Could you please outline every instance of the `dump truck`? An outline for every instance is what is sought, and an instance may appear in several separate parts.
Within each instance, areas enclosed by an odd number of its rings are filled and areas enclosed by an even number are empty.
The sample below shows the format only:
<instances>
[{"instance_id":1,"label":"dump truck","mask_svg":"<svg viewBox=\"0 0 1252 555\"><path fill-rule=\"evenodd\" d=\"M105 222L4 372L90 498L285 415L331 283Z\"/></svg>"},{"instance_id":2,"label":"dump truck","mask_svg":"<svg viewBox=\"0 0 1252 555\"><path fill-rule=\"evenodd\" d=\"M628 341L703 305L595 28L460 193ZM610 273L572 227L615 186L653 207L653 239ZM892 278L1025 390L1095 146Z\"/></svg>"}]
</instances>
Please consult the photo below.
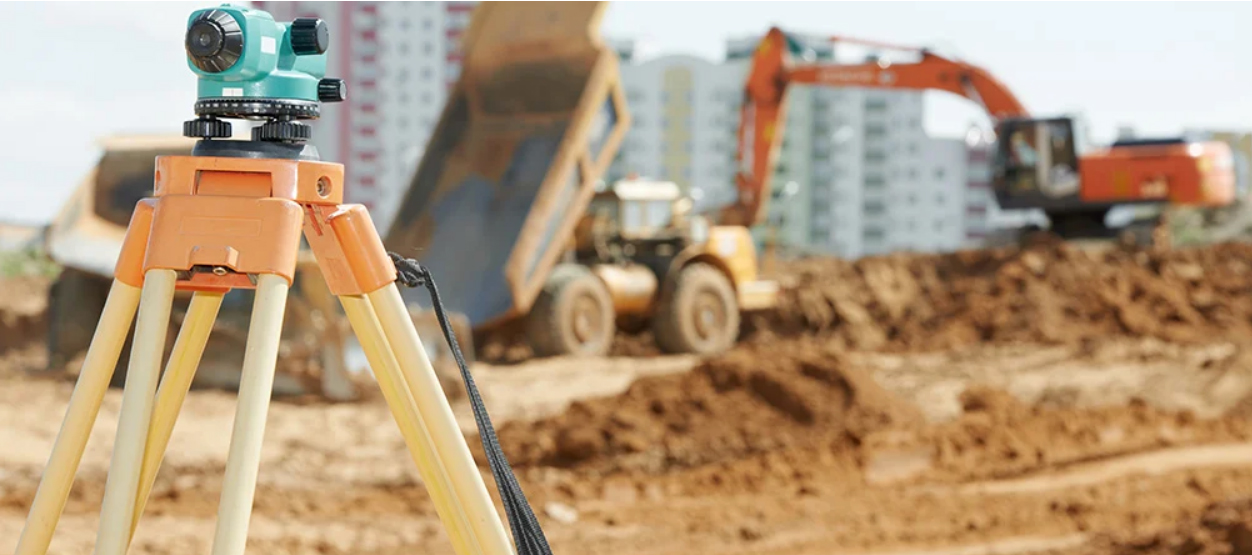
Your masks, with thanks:
<instances>
[{"instance_id":1,"label":"dump truck","mask_svg":"<svg viewBox=\"0 0 1252 555\"><path fill-rule=\"evenodd\" d=\"M190 155L195 140L173 136L113 136L100 142L103 152L97 164L73 192L47 230L47 247L50 257L63 268L49 290L47 343L49 372L61 372L74 367L73 361L85 353L103 308L129 221L137 201L152 194L156 156ZM282 344L274 388L277 395L317 395L332 400L351 400L360 397L362 382L368 381L368 367L338 303L327 287L307 245L302 246L284 320ZM238 385L253 296L252 290L236 290L225 297L193 386L233 389ZM414 308L412 314L447 392L454 397L461 394L458 371L432 313ZM171 351L190 299L190 292L177 293L167 336L166 355ZM112 383L122 386L128 362L129 339L118 362ZM472 345L472 337L464 317L453 317L453 326L463 344Z\"/></svg>"},{"instance_id":2,"label":"dump truck","mask_svg":"<svg viewBox=\"0 0 1252 555\"><path fill-rule=\"evenodd\" d=\"M608 353L617 331L653 330L657 344L664 352L710 354L727 349L738 339L740 312L773 306L778 285L758 278L756 247L745 225L720 226L691 211L691 201L673 183L639 180L603 183L630 123L616 55L598 33L605 2L483 2L475 10L464 38L463 67L384 241L389 249L416 258L430 269L448 309L464 315L482 343L494 334L523 338L535 354L600 356ZM409 293L411 302L424 303L420 295Z\"/></svg>"}]
</instances>

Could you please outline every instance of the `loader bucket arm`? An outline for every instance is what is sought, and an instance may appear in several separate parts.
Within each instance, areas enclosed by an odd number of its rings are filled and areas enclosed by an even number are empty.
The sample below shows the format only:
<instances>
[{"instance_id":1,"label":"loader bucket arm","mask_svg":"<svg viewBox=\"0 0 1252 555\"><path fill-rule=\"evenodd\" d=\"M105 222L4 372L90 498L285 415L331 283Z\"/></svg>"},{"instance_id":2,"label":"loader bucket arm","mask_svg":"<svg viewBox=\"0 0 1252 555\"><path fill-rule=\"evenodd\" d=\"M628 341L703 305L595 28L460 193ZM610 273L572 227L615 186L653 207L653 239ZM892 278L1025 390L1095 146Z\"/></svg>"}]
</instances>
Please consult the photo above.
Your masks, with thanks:
<instances>
[{"instance_id":1,"label":"loader bucket arm","mask_svg":"<svg viewBox=\"0 0 1252 555\"><path fill-rule=\"evenodd\" d=\"M464 314L476 330L526 313L552 268L571 242L575 225L589 203L596 184L608 169L629 123L615 54L603 44L598 29L605 5L601 2L484 2L475 9L465 39L462 71L384 241L389 249L418 260L433 272L448 310ZM409 303L427 304L424 293L406 290Z\"/></svg>"}]
</instances>

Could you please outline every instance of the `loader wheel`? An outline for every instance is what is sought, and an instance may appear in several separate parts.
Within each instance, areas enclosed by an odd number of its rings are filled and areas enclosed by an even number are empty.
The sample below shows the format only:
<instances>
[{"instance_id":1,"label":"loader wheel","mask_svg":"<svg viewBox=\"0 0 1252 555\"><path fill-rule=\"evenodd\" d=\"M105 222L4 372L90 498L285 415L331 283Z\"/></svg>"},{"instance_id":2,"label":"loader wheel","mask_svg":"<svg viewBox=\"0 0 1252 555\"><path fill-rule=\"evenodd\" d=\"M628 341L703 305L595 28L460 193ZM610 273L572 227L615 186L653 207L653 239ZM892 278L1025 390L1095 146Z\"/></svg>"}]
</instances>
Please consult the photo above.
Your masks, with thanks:
<instances>
[{"instance_id":1,"label":"loader wheel","mask_svg":"<svg viewBox=\"0 0 1252 555\"><path fill-rule=\"evenodd\" d=\"M740 321L740 316L735 293L727 277L719 270L707 264L695 263L681 269L663 291L653 318L653 330L657 345L664 352L674 354L686 353L704 355L717 354L730 348L738 338Z\"/></svg>"},{"instance_id":2,"label":"loader wheel","mask_svg":"<svg viewBox=\"0 0 1252 555\"><path fill-rule=\"evenodd\" d=\"M527 317L526 330L529 343L536 356L603 356L607 354L615 334L615 315L611 298L604 284L585 267L576 265L561 265L554 269Z\"/></svg>"},{"instance_id":3,"label":"loader wheel","mask_svg":"<svg viewBox=\"0 0 1252 555\"><path fill-rule=\"evenodd\" d=\"M48 353L47 372L61 372L70 361L87 350L89 346L107 299L110 283L108 279L71 268L65 268L49 289L48 306L48 329L46 337Z\"/></svg>"}]
</instances>

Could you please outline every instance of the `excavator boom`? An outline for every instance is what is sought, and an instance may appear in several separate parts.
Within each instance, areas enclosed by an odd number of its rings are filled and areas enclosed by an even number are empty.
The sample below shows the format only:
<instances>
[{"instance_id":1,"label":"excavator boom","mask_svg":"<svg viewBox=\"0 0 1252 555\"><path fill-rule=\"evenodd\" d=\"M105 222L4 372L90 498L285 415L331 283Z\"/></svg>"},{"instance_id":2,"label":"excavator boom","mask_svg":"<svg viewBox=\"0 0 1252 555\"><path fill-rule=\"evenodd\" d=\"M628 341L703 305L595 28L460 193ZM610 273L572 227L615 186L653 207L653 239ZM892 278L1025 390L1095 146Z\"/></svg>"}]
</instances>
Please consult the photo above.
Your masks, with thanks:
<instances>
[{"instance_id":1,"label":"excavator boom","mask_svg":"<svg viewBox=\"0 0 1252 555\"><path fill-rule=\"evenodd\" d=\"M858 64L800 64L792 61L800 48L797 42L778 28L769 30L756 51L746 84L738 138L737 201L724 209L723 219L749 226L762 221L770 194L772 173L784 129L787 89L791 84L925 91L945 91L975 101L995 122L999 142L995 158L993 189L1002 208L1039 208L1054 216L1067 212L1099 214L1115 204L1165 202L1190 205L1212 206L1230 203L1234 196L1234 177L1230 149L1222 143L1183 143L1117 146L1080 157L1076 149L1073 121L1068 118L1034 119L1011 90L985 69L920 49L835 37L830 40L913 52L919 59L899 64L876 60Z\"/></svg>"}]
</instances>

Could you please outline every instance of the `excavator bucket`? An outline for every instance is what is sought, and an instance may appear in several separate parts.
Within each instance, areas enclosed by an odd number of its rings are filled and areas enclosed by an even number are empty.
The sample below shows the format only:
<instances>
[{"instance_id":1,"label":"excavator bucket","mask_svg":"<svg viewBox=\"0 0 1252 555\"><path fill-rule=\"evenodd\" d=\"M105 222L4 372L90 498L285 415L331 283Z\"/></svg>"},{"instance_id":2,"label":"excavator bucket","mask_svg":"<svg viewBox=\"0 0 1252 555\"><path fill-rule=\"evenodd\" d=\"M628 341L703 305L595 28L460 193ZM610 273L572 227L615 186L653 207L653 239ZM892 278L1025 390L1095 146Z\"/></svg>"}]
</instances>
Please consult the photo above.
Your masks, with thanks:
<instances>
[{"instance_id":1,"label":"excavator bucket","mask_svg":"<svg viewBox=\"0 0 1252 555\"><path fill-rule=\"evenodd\" d=\"M432 271L447 309L465 315L476 330L526 313L548 275L572 239L574 228L617 150L629 123L614 52L603 43L598 30L605 6L604 2L484 2L475 9L463 43L463 70L384 241L389 249L417 259ZM409 303L427 303L424 292L406 291Z\"/></svg>"}]
</instances>

